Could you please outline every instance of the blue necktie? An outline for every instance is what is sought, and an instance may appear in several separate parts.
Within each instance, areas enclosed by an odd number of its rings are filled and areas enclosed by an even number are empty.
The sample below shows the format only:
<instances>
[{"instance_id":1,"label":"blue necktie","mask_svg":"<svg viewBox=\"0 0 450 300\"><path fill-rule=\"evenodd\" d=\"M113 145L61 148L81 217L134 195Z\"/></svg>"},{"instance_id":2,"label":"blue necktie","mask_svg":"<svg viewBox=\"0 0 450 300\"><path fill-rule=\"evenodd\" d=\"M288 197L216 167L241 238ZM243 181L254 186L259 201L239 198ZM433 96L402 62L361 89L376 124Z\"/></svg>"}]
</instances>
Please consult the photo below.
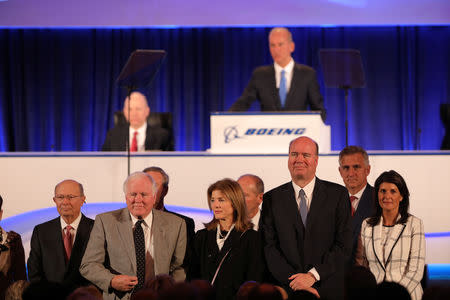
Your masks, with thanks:
<instances>
[{"instance_id":1,"label":"blue necktie","mask_svg":"<svg viewBox=\"0 0 450 300\"><path fill-rule=\"evenodd\" d=\"M299 208L302 221L306 229L307 216L308 212L308 210L306 200L306 196L304 191L302 188L299 193L300 199L300 203Z\"/></svg>"},{"instance_id":2,"label":"blue necktie","mask_svg":"<svg viewBox=\"0 0 450 300\"><path fill-rule=\"evenodd\" d=\"M281 106L284 107L286 99L287 92L286 79L285 75L286 71L282 69L281 73L279 91L279 95L281 103Z\"/></svg>"}]
</instances>

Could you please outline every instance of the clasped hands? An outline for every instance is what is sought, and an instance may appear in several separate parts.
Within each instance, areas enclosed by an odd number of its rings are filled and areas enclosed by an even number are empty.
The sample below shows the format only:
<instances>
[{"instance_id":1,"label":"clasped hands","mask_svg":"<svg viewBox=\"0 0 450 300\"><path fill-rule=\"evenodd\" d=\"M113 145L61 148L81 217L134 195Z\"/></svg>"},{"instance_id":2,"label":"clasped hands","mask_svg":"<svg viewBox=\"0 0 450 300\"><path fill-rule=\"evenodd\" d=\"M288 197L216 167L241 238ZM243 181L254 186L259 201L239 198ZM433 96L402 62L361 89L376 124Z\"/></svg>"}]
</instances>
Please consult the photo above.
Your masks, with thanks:
<instances>
[{"instance_id":1,"label":"clasped hands","mask_svg":"<svg viewBox=\"0 0 450 300\"><path fill-rule=\"evenodd\" d=\"M318 298L320 298L318 291L314 288L311 286L317 281L312 273L308 272L309 273L298 273L293 275L288 278L291 281L289 285L291 289L295 291L300 290L305 290L313 294Z\"/></svg>"},{"instance_id":2,"label":"clasped hands","mask_svg":"<svg viewBox=\"0 0 450 300\"><path fill-rule=\"evenodd\" d=\"M127 292L133 289L136 284L138 283L138 279L136 276L122 275L117 275L112 278L112 279L110 284L113 289L120 291Z\"/></svg>"}]
</instances>

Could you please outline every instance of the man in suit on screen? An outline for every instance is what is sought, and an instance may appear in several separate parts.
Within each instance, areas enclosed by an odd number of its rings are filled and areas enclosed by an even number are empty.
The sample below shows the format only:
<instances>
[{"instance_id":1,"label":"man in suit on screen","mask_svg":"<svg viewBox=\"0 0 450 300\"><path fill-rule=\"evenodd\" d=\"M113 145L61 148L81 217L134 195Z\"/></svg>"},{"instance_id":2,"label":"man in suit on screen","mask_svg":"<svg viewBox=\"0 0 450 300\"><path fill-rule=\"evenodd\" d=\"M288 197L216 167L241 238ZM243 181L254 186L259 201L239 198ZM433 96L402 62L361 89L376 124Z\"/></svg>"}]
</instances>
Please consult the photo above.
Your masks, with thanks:
<instances>
[{"instance_id":1,"label":"man in suit on screen","mask_svg":"<svg viewBox=\"0 0 450 300\"><path fill-rule=\"evenodd\" d=\"M102 151L126 151L127 139L128 137L131 152L138 152L152 150L168 150L170 141L169 137L169 133L166 129L159 127L152 127L148 125L147 118L150 113L150 108L148 105L146 97L142 93L135 91L130 94L131 102L127 96L124 103L123 112L126 119L130 124L129 128L126 124L119 124L109 130L102 147Z\"/></svg>"},{"instance_id":2,"label":"man in suit on screen","mask_svg":"<svg viewBox=\"0 0 450 300\"><path fill-rule=\"evenodd\" d=\"M326 112L323 105L323 98L320 91L315 70L308 66L296 63L291 56L295 49L295 44L292 39L292 35L287 28L278 27L272 29L269 35L269 44L270 52L274 62L274 65L263 66L256 68L253 72L251 79L240 98L231 106L230 111L246 111L254 101L258 100L262 111L300 111L309 109L321 111L322 120L326 120Z\"/></svg>"},{"instance_id":3,"label":"man in suit on screen","mask_svg":"<svg viewBox=\"0 0 450 300\"><path fill-rule=\"evenodd\" d=\"M306 290L327 299L343 299L343 291L345 267L350 257L351 247L350 207L348 192L343 186L317 178L315 174L318 163L318 145L310 138L303 136L291 141L289 148L288 167L292 180L264 194L262 213L262 228L264 239L264 248L268 269L277 282L290 293L300 290Z\"/></svg>"}]
</instances>

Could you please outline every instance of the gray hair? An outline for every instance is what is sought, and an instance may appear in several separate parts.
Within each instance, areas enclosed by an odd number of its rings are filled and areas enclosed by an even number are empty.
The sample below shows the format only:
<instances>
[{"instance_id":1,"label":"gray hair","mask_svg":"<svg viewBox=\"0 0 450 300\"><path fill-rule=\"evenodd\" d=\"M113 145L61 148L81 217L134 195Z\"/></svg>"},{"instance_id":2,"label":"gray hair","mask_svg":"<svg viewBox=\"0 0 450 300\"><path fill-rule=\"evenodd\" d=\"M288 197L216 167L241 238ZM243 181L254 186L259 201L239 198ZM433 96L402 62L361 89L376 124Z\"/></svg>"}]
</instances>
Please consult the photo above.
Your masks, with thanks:
<instances>
[{"instance_id":1,"label":"gray hair","mask_svg":"<svg viewBox=\"0 0 450 300\"><path fill-rule=\"evenodd\" d=\"M346 147L342 150L341 151L339 155L339 164L341 165L342 160L344 156L356 154L358 154L358 153L362 155L366 166L370 165L369 161L369 157L366 151L361 147L352 145L353 146L348 146Z\"/></svg>"},{"instance_id":2,"label":"gray hair","mask_svg":"<svg viewBox=\"0 0 450 300\"><path fill-rule=\"evenodd\" d=\"M128 184L130 180L140 177L147 177L150 182L152 186L152 195L155 196L157 192L157 188L155 180L148 174L143 172L138 171L131 174L127 177L123 184L123 190L126 195L128 191Z\"/></svg>"}]
</instances>

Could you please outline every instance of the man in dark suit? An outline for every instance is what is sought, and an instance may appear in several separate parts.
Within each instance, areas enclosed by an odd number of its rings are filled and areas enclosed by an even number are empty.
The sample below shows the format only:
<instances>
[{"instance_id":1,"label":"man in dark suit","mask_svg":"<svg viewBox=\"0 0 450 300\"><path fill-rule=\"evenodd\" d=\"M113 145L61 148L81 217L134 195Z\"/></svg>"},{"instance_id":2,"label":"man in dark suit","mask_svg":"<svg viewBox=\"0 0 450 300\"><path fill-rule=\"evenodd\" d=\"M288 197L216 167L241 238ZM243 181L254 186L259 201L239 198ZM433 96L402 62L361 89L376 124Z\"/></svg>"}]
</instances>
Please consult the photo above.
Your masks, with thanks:
<instances>
[{"instance_id":1,"label":"man in dark suit","mask_svg":"<svg viewBox=\"0 0 450 300\"><path fill-rule=\"evenodd\" d=\"M86 199L84 192L83 186L75 180L65 180L56 185L55 190L55 195L53 198L60 217L38 225L34 228L31 240L31 249L27 264L28 274L30 281L46 280L61 283L69 289L74 289L80 286L89 284L90 283L79 274L79 267L86 248L94 221L81 214L80 210Z\"/></svg>"},{"instance_id":2,"label":"man in dark suit","mask_svg":"<svg viewBox=\"0 0 450 300\"><path fill-rule=\"evenodd\" d=\"M370 173L370 166L368 154L364 149L358 146L347 146L339 153L339 171L350 196L352 219L352 239L353 243L352 248L351 264L354 265L358 239L360 233L362 221L367 218L373 215L375 211L374 200L374 189L367 181L367 177Z\"/></svg>"},{"instance_id":3,"label":"man in dark suit","mask_svg":"<svg viewBox=\"0 0 450 300\"><path fill-rule=\"evenodd\" d=\"M350 257L351 249L351 226L349 198L347 190L341 185L319 179L315 175L318 162L318 145L310 138L303 136L294 140L290 143L288 165L292 181L282 185L264 194L262 213L262 226L265 256L269 270L279 285L286 289L288 293L300 290L306 290L327 299L343 299L343 293L345 266Z\"/></svg>"},{"instance_id":4,"label":"man in dark suit","mask_svg":"<svg viewBox=\"0 0 450 300\"><path fill-rule=\"evenodd\" d=\"M130 94L131 101L129 101L128 97L125 99L123 111L125 118L130 124L130 128L126 125L120 124L109 130L107 134L106 138L102 147L102 151L127 151L127 139L129 139L130 151L162 150L164 151L169 149L170 143L169 133L166 129L159 127L150 127L147 123L147 118L150 113L150 109L148 105L146 97L141 93L136 91Z\"/></svg>"},{"instance_id":5,"label":"man in dark suit","mask_svg":"<svg viewBox=\"0 0 450 300\"><path fill-rule=\"evenodd\" d=\"M291 55L295 48L291 33L285 28L273 28L269 35L269 45L271 55L274 61L274 65L262 66L255 69L248 84L240 98L231 106L230 111L246 111L254 101L258 99L262 111L296 111L307 110L308 106L311 110L320 110L323 121L326 117L326 112L323 105L323 98L321 94L317 80L316 72L311 67L295 63Z\"/></svg>"},{"instance_id":6,"label":"man in dark suit","mask_svg":"<svg viewBox=\"0 0 450 300\"><path fill-rule=\"evenodd\" d=\"M185 269L189 267L189 255L191 243L193 238L195 234L195 223L193 219L184 215L169 211L165 208L164 203L164 199L168 192L169 186L169 176L162 168L155 166L150 167L146 168L142 171L152 176L156 184L158 191L156 196L154 208L158 210L164 211L175 215L181 218L185 221L186 225L187 238L186 253L183 265Z\"/></svg>"}]
</instances>

